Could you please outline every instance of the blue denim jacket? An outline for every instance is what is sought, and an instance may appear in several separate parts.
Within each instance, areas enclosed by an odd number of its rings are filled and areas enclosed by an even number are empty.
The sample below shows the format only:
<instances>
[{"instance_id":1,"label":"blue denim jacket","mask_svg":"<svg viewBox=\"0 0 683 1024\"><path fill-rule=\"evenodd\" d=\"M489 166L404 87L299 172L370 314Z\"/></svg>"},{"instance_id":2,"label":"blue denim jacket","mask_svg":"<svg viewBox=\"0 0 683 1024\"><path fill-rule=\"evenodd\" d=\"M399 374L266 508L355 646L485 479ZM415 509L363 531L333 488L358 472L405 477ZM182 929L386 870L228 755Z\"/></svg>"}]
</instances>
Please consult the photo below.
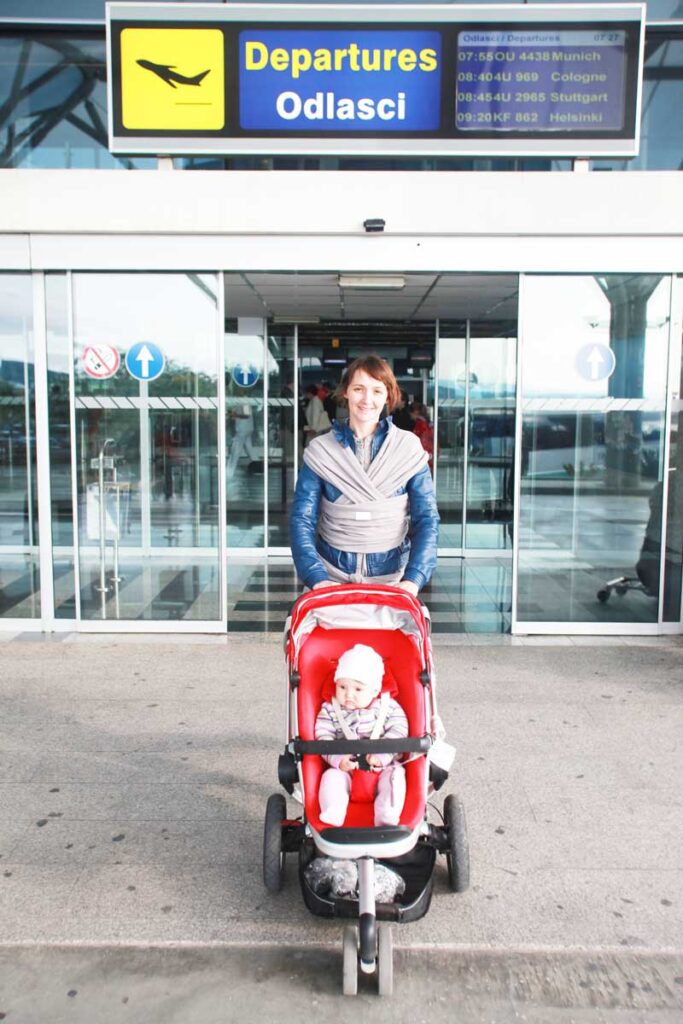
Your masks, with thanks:
<instances>
[{"instance_id":1,"label":"blue denim jacket","mask_svg":"<svg viewBox=\"0 0 683 1024\"><path fill-rule=\"evenodd\" d=\"M436 565L439 518L433 484L429 469L426 465L395 493L407 492L409 497L410 525L409 533L401 546L385 552L374 552L366 555L366 565L369 576L383 575L403 570L403 579L413 581L420 589L428 582ZM316 534L321 499L323 495L330 501L336 501L341 493L336 487L324 480L304 464L298 476L290 522L290 537L293 559L299 576L309 588L329 578L320 555L343 572L353 575L357 570L357 554L331 547ZM333 422L332 431L339 442L355 451L354 437L349 425ZM374 459L386 437L391 417L382 420L372 439L371 453Z\"/></svg>"}]
</instances>

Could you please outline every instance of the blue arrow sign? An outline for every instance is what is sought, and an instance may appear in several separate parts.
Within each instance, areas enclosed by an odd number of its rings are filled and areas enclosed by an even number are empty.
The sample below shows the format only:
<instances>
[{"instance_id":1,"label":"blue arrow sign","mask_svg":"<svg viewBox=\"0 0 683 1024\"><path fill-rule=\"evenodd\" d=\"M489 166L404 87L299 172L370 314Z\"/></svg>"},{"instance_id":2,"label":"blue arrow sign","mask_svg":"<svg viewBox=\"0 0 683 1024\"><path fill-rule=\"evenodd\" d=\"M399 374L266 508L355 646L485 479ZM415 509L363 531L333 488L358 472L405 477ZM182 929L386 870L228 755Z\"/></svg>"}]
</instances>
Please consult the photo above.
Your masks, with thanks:
<instances>
[{"instance_id":1,"label":"blue arrow sign","mask_svg":"<svg viewBox=\"0 0 683 1024\"><path fill-rule=\"evenodd\" d=\"M239 364L233 368L231 376L235 384L241 387L248 388L252 387L256 384L260 377L260 373L258 369L251 364Z\"/></svg>"},{"instance_id":2,"label":"blue arrow sign","mask_svg":"<svg viewBox=\"0 0 683 1024\"><path fill-rule=\"evenodd\" d=\"M125 360L126 369L132 377L138 380L147 382L157 379L165 369L165 358L161 350L151 342L140 342L132 346L127 352Z\"/></svg>"},{"instance_id":3,"label":"blue arrow sign","mask_svg":"<svg viewBox=\"0 0 683 1024\"><path fill-rule=\"evenodd\" d=\"M591 381L597 381L605 379L611 376L615 369L616 363L615 355L612 349L602 344L590 343L583 346L578 352L576 358L576 366L579 373L584 379Z\"/></svg>"}]
</instances>

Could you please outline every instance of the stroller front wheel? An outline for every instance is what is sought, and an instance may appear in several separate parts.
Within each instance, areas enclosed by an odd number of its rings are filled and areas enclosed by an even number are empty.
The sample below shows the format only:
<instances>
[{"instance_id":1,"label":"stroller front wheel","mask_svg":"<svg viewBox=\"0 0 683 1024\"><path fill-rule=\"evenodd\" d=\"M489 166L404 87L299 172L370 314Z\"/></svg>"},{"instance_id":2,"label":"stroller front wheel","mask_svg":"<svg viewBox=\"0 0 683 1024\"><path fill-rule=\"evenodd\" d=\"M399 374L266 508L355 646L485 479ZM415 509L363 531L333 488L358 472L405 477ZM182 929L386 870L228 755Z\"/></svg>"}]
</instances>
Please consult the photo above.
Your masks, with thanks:
<instances>
[{"instance_id":1,"label":"stroller front wheel","mask_svg":"<svg viewBox=\"0 0 683 1024\"><path fill-rule=\"evenodd\" d=\"M342 986L344 995L356 995L358 990L358 928L353 925L347 925L344 930L343 937L343 982Z\"/></svg>"},{"instance_id":2,"label":"stroller front wheel","mask_svg":"<svg viewBox=\"0 0 683 1024\"><path fill-rule=\"evenodd\" d=\"M266 888L271 892L281 891L284 881L285 855L282 846L282 823L286 816L286 802L283 794L276 793L268 797L264 826L263 867L263 877Z\"/></svg>"}]
</instances>

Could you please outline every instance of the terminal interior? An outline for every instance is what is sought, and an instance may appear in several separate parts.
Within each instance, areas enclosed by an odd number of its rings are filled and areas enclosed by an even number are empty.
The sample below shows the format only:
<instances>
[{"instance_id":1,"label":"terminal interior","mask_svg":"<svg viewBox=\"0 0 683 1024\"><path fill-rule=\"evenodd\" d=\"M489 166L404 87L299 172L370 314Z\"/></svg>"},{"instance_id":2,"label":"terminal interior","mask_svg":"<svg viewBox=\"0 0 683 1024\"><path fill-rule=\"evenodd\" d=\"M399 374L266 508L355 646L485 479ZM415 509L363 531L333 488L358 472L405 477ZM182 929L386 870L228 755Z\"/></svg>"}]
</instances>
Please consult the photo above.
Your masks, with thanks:
<instances>
[{"instance_id":1,"label":"terminal interior","mask_svg":"<svg viewBox=\"0 0 683 1024\"><path fill-rule=\"evenodd\" d=\"M681 341L670 337L674 282L664 275L548 275L424 273L47 273L44 277L49 422L36 422L32 275L0 274L0 618L15 621L41 616L38 466L48 467L55 620L121 625L131 622L226 626L229 631L279 631L300 589L288 549L288 517L307 432L306 387L335 389L346 364L362 352L373 351L389 360L416 416L424 412L441 524L438 568L423 595L430 608L435 632L506 633L516 623L587 631L681 621L681 494L672 486L664 508L665 458L680 459L676 443L666 445L665 419L669 349ZM165 355L165 369L154 381L137 380L122 364L133 339L156 345ZM87 371L86 349L100 345L120 355L121 367L107 378ZM660 563L662 529L666 538L663 578Z\"/></svg>"}]
</instances>

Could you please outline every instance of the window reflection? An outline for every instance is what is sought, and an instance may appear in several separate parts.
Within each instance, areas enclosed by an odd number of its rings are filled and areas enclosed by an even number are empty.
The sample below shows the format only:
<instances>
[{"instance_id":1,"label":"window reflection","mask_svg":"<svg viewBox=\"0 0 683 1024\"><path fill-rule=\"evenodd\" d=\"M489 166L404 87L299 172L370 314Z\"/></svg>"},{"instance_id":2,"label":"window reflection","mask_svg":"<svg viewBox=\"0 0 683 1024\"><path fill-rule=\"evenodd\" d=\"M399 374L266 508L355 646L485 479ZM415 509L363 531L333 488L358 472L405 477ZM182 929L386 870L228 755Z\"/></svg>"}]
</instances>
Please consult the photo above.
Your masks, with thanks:
<instances>
[{"instance_id":1,"label":"window reflection","mask_svg":"<svg viewBox=\"0 0 683 1024\"><path fill-rule=\"evenodd\" d=\"M35 618L40 616L40 600L35 433L35 397L32 334L32 301L31 278L30 274L0 274L0 618Z\"/></svg>"},{"instance_id":2,"label":"window reflection","mask_svg":"<svg viewBox=\"0 0 683 1024\"><path fill-rule=\"evenodd\" d=\"M492 319L440 323L438 390L438 446L437 499L441 516L440 543L444 548L464 546L467 550L512 548L512 540L517 320ZM508 298L516 301L516 281ZM463 538L462 523L466 524Z\"/></svg>"},{"instance_id":3,"label":"window reflection","mask_svg":"<svg viewBox=\"0 0 683 1024\"><path fill-rule=\"evenodd\" d=\"M45 274L47 347L51 520L52 528L54 605L56 618L75 618L77 614L74 563L73 507L71 466L69 341L67 276L63 273Z\"/></svg>"},{"instance_id":4,"label":"window reflection","mask_svg":"<svg viewBox=\"0 0 683 1024\"><path fill-rule=\"evenodd\" d=\"M0 167L78 168L156 167L156 158L117 158L108 153L105 40L103 33L51 32L0 35Z\"/></svg>"},{"instance_id":5,"label":"window reflection","mask_svg":"<svg viewBox=\"0 0 683 1024\"><path fill-rule=\"evenodd\" d=\"M263 547L265 542L264 519L264 450L265 446L264 425L264 354L263 321L259 318L241 318L226 322L225 344L226 466L227 548Z\"/></svg>"},{"instance_id":6,"label":"window reflection","mask_svg":"<svg viewBox=\"0 0 683 1024\"><path fill-rule=\"evenodd\" d=\"M293 326L283 327L269 324L268 335L268 523L269 534L268 541L270 547L289 547L289 510L294 487L294 442L295 436L294 413L294 383L296 374L294 352L294 330Z\"/></svg>"},{"instance_id":7,"label":"window reflection","mask_svg":"<svg viewBox=\"0 0 683 1024\"><path fill-rule=\"evenodd\" d=\"M81 611L84 618L215 619L220 617L220 570L218 551L217 377L217 299L215 275L175 274L74 274L73 279L74 349ZM156 379L146 382L144 365L136 366L136 377L126 366L126 354L139 342L165 356L164 370ZM87 358L94 345L118 357L119 368L102 379Z\"/></svg>"},{"instance_id":8,"label":"window reflection","mask_svg":"<svg viewBox=\"0 0 683 1024\"><path fill-rule=\"evenodd\" d=\"M671 28L665 31L649 29L646 36L642 104L640 151L638 156L629 160L594 160L593 167L597 170L603 169L622 170L683 170L683 123L680 117L680 111L683 100L683 30Z\"/></svg>"},{"instance_id":9,"label":"window reflection","mask_svg":"<svg viewBox=\"0 0 683 1024\"><path fill-rule=\"evenodd\" d=\"M661 539L661 493L670 281L651 275L606 275L578 277L530 277L525 279L522 460L518 618L522 621L657 621L658 561L654 556ZM616 585L617 580L633 577L636 587Z\"/></svg>"}]
</instances>

